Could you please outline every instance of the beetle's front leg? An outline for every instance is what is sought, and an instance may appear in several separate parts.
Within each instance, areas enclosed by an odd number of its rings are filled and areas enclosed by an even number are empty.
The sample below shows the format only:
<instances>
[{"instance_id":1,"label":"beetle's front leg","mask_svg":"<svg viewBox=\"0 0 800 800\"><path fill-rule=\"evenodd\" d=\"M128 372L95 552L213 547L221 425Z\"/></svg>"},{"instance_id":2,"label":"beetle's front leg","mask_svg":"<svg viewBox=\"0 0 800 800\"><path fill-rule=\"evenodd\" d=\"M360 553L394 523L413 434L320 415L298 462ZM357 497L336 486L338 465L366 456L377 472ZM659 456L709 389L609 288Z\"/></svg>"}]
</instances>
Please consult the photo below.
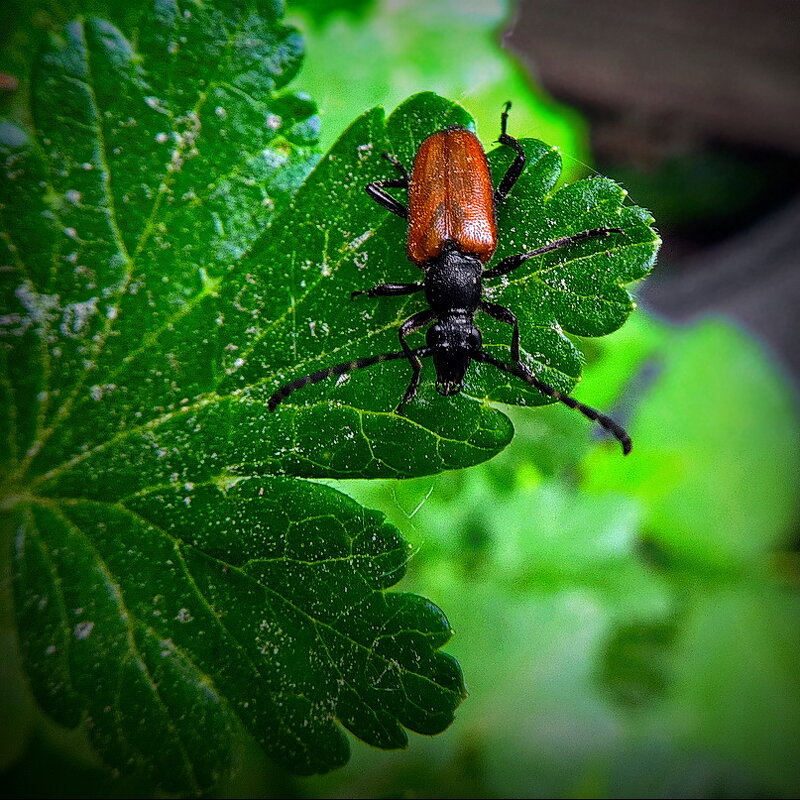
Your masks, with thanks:
<instances>
[{"instance_id":1,"label":"beetle's front leg","mask_svg":"<svg viewBox=\"0 0 800 800\"><path fill-rule=\"evenodd\" d=\"M437 317L434 311L427 309L413 315L403 323L398 333L401 345L408 358L413 371L412 377L408 387L402 399L396 409L396 413L401 413L405 405L413 399L418 389L422 364L419 355L409 347L406 338L409 334L420 329Z\"/></svg>"},{"instance_id":2,"label":"beetle's front leg","mask_svg":"<svg viewBox=\"0 0 800 800\"><path fill-rule=\"evenodd\" d=\"M382 153L383 157L393 165L401 174L400 178L375 181L366 185L365 190L373 200L391 212L404 219L408 219L408 210L406 206L386 192L385 188L394 188L409 189L410 176L405 168L396 157L388 153Z\"/></svg>"},{"instance_id":3,"label":"beetle's front leg","mask_svg":"<svg viewBox=\"0 0 800 800\"><path fill-rule=\"evenodd\" d=\"M480 303L480 309L490 316L499 321L513 326L511 349L512 360L521 367L524 367L520 358L520 348L519 344L520 338L519 324L515 315L507 307L484 300Z\"/></svg>"},{"instance_id":4,"label":"beetle's front leg","mask_svg":"<svg viewBox=\"0 0 800 800\"><path fill-rule=\"evenodd\" d=\"M515 153L515 157L494 192L494 203L499 204L503 202L520 176L526 164L526 154L519 141L507 134L507 125L508 115L511 103L507 102L501 117L501 134L497 141L513 149Z\"/></svg>"}]
</instances>

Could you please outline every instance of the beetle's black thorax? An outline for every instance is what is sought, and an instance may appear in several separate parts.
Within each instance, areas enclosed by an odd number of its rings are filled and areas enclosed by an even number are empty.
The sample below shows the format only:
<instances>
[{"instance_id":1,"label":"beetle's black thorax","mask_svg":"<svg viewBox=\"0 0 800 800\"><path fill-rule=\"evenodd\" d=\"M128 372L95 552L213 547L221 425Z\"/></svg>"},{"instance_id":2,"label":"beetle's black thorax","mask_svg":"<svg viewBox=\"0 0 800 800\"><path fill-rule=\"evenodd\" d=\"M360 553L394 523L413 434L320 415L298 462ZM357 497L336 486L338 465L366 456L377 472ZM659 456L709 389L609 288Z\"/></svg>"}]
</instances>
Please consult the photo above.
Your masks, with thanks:
<instances>
[{"instance_id":1,"label":"beetle's black thorax","mask_svg":"<svg viewBox=\"0 0 800 800\"><path fill-rule=\"evenodd\" d=\"M424 286L427 300L432 310L438 315L446 314L453 311L463 311L470 315L474 314L478 307L482 294L481 276L483 269L483 265L477 256L462 253L453 245L448 245L440 255L425 265Z\"/></svg>"}]
</instances>

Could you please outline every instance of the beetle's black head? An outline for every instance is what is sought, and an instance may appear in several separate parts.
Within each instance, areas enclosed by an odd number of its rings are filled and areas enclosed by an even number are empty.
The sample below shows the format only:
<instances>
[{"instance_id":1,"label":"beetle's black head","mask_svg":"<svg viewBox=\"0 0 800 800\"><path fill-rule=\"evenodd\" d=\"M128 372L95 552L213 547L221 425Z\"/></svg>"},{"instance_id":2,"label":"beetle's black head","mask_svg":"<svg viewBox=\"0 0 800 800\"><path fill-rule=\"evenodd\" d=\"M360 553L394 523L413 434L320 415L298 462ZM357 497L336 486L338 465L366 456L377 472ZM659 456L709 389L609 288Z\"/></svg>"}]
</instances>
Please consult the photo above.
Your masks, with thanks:
<instances>
[{"instance_id":1,"label":"beetle's black head","mask_svg":"<svg viewBox=\"0 0 800 800\"><path fill-rule=\"evenodd\" d=\"M427 331L427 344L433 348L432 358L436 372L436 388L439 393L446 396L457 394L461 391L464 378L474 354L480 350L482 342L481 334L469 314L451 314L443 317Z\"/></svg>"}]
</instances>

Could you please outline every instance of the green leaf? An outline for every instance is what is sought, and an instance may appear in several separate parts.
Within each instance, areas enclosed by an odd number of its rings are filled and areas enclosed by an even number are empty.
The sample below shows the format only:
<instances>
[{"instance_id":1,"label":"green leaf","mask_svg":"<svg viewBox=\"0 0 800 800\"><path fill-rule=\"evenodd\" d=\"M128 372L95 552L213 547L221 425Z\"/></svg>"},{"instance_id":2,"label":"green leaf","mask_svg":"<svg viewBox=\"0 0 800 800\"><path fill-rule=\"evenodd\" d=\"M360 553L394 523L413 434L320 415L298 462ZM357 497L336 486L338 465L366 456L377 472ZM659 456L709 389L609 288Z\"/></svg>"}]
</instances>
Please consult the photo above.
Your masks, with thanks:
<instances>
[{"instance_id":1,"label":"green leaf","mask_svg":"<svg viewBox=\"0 0 800 800\"><path fill-rule=\"evenodd\" d=\"M323 24L333 18L344 15L355 20L360 19L369 11L375 0L291 0L291 10L303 9L313 22L317 24Z\"/></svg>"},{"instance_id":2,"label":"green leaf","mask_svg":"<svg viewBox=\"0 0 800 800\"><path fill-rule=\"evenodd\" d=\"M604 653L599 665L598 678L618 704L632 708L660 699L666 692L672 678L670 659L677 626L674 620L644 623L633 623L619 626L606 644Z\"/></svg>"},{"instance_id":3,"label":"green leaf","mask_svg":"<svg viewBox=\"0 0 800 800\"><path fill-rule=\"evenodd\" d=\"M796 653L800 644L800 598L795 588L773 580L749 577L720 586L708 586L696 599L677 645L677 673L671 699L672 713L680 716L682 730L692 732L709 750L751 770L768 790L764 796L793 796L800 781L800 768L796 756L800 735L800 676L797 669Z\"/></svg>"},{"instance_id":4,"label":"green leaf","mask_svg":"<svg viewBox=\"0 0 800 800\"><path fill-rule=\"evenodd\" d=\"M291 417L266 414L262 385L271 371L267 360L243 381L238 359L286 318L289 285L281 282L296 257L287 243L304 228L289 200L313 163L316 119L311 101L283 89L298 67L302 47L296 33L280 24L277 4L178 4L160 1L125 35L103 19L80 19L50 39L34 66L30 132L7 120L0 128L2 159L2 373L3 509L13 520L14 596L22 657L33 691L47 713L66 726L83 723L102 760L123 772L146 772L157 786L174 793L205 793L235 767L245 729L275 759L298 773L325 771L346 762L349 745L341 727L379 747L403 747L407 728L431 735L447 726L464 691L458 664L438 651L452 632L441 611L420 596L384 592L401 577L409 550L392 527L332 489L276 474L302 471L321 447L313 432L294 434ZM475 413L474 431L457 440L399 419L447 465L488 457L511 437L501 414L497 430L484 430ZM251 282L257 279L274 300L255 316L242 312ZM338 430L331 467L349 471L350 437ZM261 260L278 240L280 259ZM360 420L367 433L380 419Z\"/></svg>"},{"instance_id":5,"label":"green leaf","mask_svg":"<svg viewBox=\"0 0 800 800\"><path fill-rule=\"evenodd\" d=\"M387 166L380 153L388 151L409 163L420 142L430 133L452 124L470 124L462 109L427 92L406 101L384 124L378 112L370 112L355 123L320 164L295 198L291 224L278 225L278 236L257 248L250 268L256 276L260 264L282 262L287 266L278 274L280 290L268 292L255 276L245 286L233 286L227 324L236 325L250 344L227 358L233 388L257 383L267 362L279 371L262 399L291 379L332 364L397 349L396 331L402 321L425 306L419 297L346 301L349 291L388 281L417 281L420 273L405 259L403 221L375 208L362 191L366 182L387 176ZM644 211L623 204L624 191L607 179L590 179L554 191L559 169L558 154L539 141L524 140L530 163L498 217L502 239L497 257L534 248L560 236L600 226L623 227L624 234L591 240L537 259L487 290L487 296L510 306L521 319L523 356L542 379L568 392L580 375L580 355L564 331L597 336L619 327L634 306L623 285L648 273L659 243ZM404 418L391 414L408 381L408 372L392 362L304 389L282 405L276 416L291 428L292 451L283 458L295 474L318 477L409 477L477 463L507 443L508 422L485 404L486 400L528 404L552 402L534 389L490 367L476 365L467 376L464 396L443 399L434 392L428 365L418 398L407 406ZM481 316L486 349L507 358L510 327ZM489 156L498 174L509 164L510 154L500 149ZM280 320L267 335L256 317ZM397 449L395 441L414 442L414 449ZM342 454L342 432L350 441Z\"/></svg>"},{"instance_id":6,"label":"green leaf","mask_svg":"<svg viewBox=\"0 0 800 800\"><path fill-rule=\"evenodd\" d=\"M406 477L473 465L494 456L512 438L511 422L485 400L542 403L546 398L495 373L475 369L461 398L441 398L432 391L429 368L419 397L402 417L392 412L409 376L395 361L302 391L270 415L266 399L287 380L333 362L396 349L396 329L418 300L349 302L350 290L419 274L404 260L402 223L370 203L363 186L386 175L385 150L409 161L424 136L449 124L471 124L463 109L428 93L411 98L386 121L379 109L360 117L297 190L314 161L314 104L283 89L298 67L302 44L279 20L277 6L156 3L125 35L103 19L79 19L52 37L34 65L30 132L6 121L0 131L5 173L2 197L3 380L0 385L7 453L2 506L14 516L14 592L22 655L34 692L48 713L67 726L83 722L103 760L126 772L144 771L167 792L203 793L233 768L244 729L277 760L298 774L328 770L345 762L348 748L341 726L378 747L403 747L408 729L431 734L446 728L464 692L458 664L439 650L452 632L442 612L422 597L384 591L400 578L409 552L395 529L333 490L298 478ZM602 224L625 228L617 241L591 241L528 265L492 295L514 305L525 325L525 357L551 383L568 390L579 374L579 356L563 330L595 336L619 326L633 306L623 285L647 272L658 242L643 211L622 205L623 191L599 178L554 191L559 162L552 149L528 139L531 163L500 215L503 254ZM508 326L486 325L488 346L507 352ZM509 153L491 154L494 170L502 172Z\"/></svg>"},{"instance_id":7,"label":"green leaf","mask_svg":"<svg viewBox=\"0 0 800 800\"><path fill-rule=\"evenodd\" d=\"M755 341L723 321L707 321L687 331L665 329L660 345L651 353L649 371L652 377L644 399L631 420L630 431L637 445L637 455L624 471L603 453L593 453L586 470L588 486L605 491L612 488L641 499L647 510L646 524L652 540L677 562L722 571L750 569L769 560L771 551L792 541L797 527L800 474L800 440L796 402L785 378ZM709 365L713 365L713 380L707 380Z\"/></svg>"}]
</instances>

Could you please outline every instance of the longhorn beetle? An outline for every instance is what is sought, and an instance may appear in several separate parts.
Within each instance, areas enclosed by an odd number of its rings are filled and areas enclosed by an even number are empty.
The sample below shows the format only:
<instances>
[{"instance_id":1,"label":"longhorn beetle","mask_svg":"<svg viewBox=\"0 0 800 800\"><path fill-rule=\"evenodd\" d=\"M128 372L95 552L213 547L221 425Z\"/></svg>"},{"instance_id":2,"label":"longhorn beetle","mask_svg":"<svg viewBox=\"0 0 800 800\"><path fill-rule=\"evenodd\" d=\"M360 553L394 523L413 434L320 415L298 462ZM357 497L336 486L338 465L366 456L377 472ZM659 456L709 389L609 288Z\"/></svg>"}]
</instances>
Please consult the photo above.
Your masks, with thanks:
<instances>
[{"instance_id":1,"label":"longhorn beetle","mask_svg":"<svg viewBox=\"0 0 800 800\"><path fill-rule=\"evenodd\" d=\"M542 382L521 359L519 323L511 310L483 298L483 281L508 274L530 258L569 246L583 240L623 232L621 228L600 227L564 237L530 251L505 258L490 269L483 269L497 248L496 206L504 201L525 167L527 157L519 141L506 133L510 101L501 113L501 133L497 142L513 149L515 158L494 190L486 156L475 134L456 125L433 133L419 146L410 175L394 155L382 154L398 171L400 177L370 182L364 189L378 204L408 221L407 258L425 273L421 283L386 283L350 293L375 297L409 295L423 290L429 307L410 316L398 329L401 350L338 364L293 380L275 392L267 403L271 412L298 388L388 360L407 359L412 369L412 378L396 410L398 415L417 392L423 358L431 357L436 371L436 390L443 395L458 394L471 361L486 363L519 378L546 395L594 420L618 439L625 455L633 447L628 433L611 418ZM512 327L509 364L482 350L482 335L473 318L478 310ZM406 337L428 325L425 345L411 349ZM386 188L408 189L408 207L387 193Z\"/></svg>"}]
</instances>

